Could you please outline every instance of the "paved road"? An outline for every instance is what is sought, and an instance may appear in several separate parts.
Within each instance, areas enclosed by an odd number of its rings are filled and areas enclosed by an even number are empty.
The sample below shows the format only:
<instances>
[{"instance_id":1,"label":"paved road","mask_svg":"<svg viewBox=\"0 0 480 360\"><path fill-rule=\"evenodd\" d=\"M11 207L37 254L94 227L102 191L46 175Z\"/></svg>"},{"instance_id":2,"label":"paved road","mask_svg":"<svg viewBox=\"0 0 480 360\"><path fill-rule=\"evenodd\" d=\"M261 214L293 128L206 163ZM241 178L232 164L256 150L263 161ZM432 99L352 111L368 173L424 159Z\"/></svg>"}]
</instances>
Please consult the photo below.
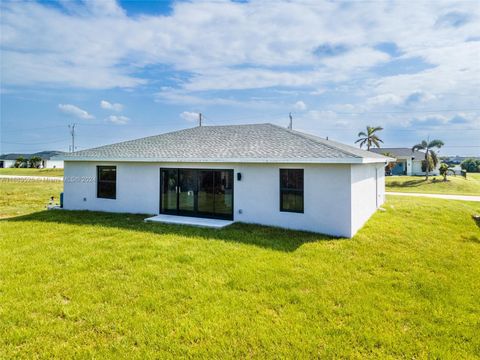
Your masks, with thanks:
<instances>
[{"instance_id":1,"label":"paved road","mask_svg":"<svg viewBox=\"0 0 480 360\"><path fill-rule=\"evenodd\" d=\"M414 193L391 192L390 192L386 192L386 195L410 196L417 197L423 197L436 198L454 200L471 201L480 202L480 196L476 196L456 195L436 194Z\"/></svg>"},{"instance_id":2,"label":"paved road","mask_svg":"<svg viewBox=\"0 0 480 360\"><path fill-rule=\"evenodd\" d=\"M6 179L4 180L21 181L25 182L30 181L63 181L63 177L56 177L36 176L29 176L9 175L0 175L0 180Z\"/></svg>"}]
</instances>

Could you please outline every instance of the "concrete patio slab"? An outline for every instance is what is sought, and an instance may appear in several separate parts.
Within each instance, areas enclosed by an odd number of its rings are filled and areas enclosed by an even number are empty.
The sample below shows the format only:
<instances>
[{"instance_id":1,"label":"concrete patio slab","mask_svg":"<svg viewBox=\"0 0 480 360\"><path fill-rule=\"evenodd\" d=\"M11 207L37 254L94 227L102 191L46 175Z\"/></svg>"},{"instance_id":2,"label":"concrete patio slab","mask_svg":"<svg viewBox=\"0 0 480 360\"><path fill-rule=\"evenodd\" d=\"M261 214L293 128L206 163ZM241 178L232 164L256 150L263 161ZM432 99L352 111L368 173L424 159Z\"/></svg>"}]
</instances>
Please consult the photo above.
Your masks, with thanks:
<instances>
[{"instance_id":1,"label":"concrete patio slab","mask_svg":"<svg viewBox=\"0 0 480 360\"><path fill-rule=\"evenodd\" d=\"M190 217L171 215L161 214L146 219L143 221L148 222L158 222L162 223L175 224L195 226L203 227L216 228L223 228L232 224L233 224L233 221L216 219Z\"/></svg>"}]
</instances>

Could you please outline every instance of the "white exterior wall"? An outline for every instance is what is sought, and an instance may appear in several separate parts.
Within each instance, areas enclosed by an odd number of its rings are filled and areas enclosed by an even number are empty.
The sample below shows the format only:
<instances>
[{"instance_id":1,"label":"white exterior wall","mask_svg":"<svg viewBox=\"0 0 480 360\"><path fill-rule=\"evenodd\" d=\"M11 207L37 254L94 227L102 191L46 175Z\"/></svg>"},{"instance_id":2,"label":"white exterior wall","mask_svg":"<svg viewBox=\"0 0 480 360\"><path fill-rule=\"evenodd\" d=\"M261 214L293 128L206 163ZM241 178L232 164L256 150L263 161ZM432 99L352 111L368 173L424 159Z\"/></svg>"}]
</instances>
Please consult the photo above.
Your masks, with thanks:
<instances>
[{"instance_id":1,"label":"white exterior wall","mask_svg":"<svg viewBox=\"0 0 480 360\"><path fill-rule=\"evenodd\" d=\"M318 165L312 164L208 164L202 163L192 164L153 163L65 162L64 207L70 210L87 210L152 214L158 214L160 198L160 167L185 168L233 169L235 174L234 179L234 221L267 225L317 232L338 236L351 237L376 209L376 185L373 169L380 169L381 204L384 198L384 164L353 165L345 164ZM304 168L304 213L280 212L280 188L279 168ZM100 199L96 197L96 165L117 165L117 188L116 199ZM238 181L236 176L238 172L242 173L242 180ZM364 203L369 202L368 208Z\"/></svg>"},{"instance_id":2,"label":"white exterior wall","mask_svg":"<svg viewBox=\"0 0 480 360\"><path fill-rule=\"evenodd\" d=\"M385 201L385 173L383 164L365 164L363 165L351 165L351 169L352 205L351 209L352 227L351 234L354 235Z\"/></svg>"},{"instance_id":3,"label":"white exterior wall","mask_svg":"<svg viewBox=\"0 0 480 360\"><path fill-rule=\"evenodd\" d=\"M425 172L422 171L422 160L414 160L413 163L413 168L412 175L425 175ZM440 161L437 165L437 167L431 172L429 174L434 176L439 175Z\"/></svg>"},{"instance_id":4,"label":"white exterior wall","mask_svg":"<svg viewBox=\"0 0 480 360\"><path fill-rule=\"evenodd\" d=\"M64 161L62 160L45 160L45 167L43 168L57 168L61 169L64 168Z\"/></svg>"},{"instance_id":5,"label":"white exterior wall","mask_svg":"<svg viewBox=\"0 0 480 360\"><path fill-rule=\"evenodd\" d=\"M16 161L14 160L0 160L1 161L3 162L3 168L10 168L14 167L14 165Z\"/></svg>"},{"instance_id":6,"label":"white exterior wall","mask_svg":"<svg viewBox=\"0 0 480 360\"><path fill-rule=\"evenodd\" d=\"M407 169L406 173L408 173L405 175L411 176L413 172L413 162L411 158L407 158L406 161L407 165Z\"/></svg>"},{"instance_id":7,"label":"white exterior wall","mask_svg":"<svg viewBox=\"0 0 480 360\"><path fill-rule=\"evenodd\" d=\"M159 202L160 180L159 169L160 165L156 165L145 163L77 162L67 162L66 160L64 174L64 208L74 210L85 210L153 214L159 213ZM97 165L117 165L117 180L116 199L111 199L97 198L96 169Z\"/></svg>"},{"instance_id":8,"label":"white exterior wall","mask_svg":"<svg viewBox=\"0 0 480 360\"><path fill-rule=\"evenodd\" d=\"M242 172L242 182L235 181L234 198L235 220L251 223L255 223L323 233L338 236L350 237L350 165L302 165L257 164L239 166L238 171ZM279 168L304 168L304 213L280 212L280 187ZM238 214L238 209L242 209L243 214Z\"/></svg>"}]
</instances>

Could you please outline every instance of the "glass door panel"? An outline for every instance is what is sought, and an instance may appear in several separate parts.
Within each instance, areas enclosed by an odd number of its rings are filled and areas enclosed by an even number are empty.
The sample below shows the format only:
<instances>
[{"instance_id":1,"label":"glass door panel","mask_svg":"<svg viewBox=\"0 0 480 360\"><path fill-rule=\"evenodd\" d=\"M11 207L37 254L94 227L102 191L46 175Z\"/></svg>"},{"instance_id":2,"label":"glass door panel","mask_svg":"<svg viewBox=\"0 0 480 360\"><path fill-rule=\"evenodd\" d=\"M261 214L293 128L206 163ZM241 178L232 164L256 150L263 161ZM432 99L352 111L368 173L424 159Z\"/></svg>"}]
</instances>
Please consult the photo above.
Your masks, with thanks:
<instances>
[{"instance_id":1,"label":"glass door panel","mask_svg":"<svg viewBox=\"0 0 480 360\"><path fill-rule=\"evenodd\" d=\"M197 178L197 171L190 169L179 169L179 177L178 200L178 208L179 212L184 214L189 213L193 214L195 211L195 198Z\"/></svg>"},{"instance_id":2,"label":"glass door panel","mask_svg":"<svg viewBox=\"0 0 480 360\"><path fill-rule=\"evenodd\" d=\"M161 213L170 213L175 214L177 211L177 169L161 169Z\"/></svg>"},{"instance_id":3,"label":"glass door panel","mask_svg":"<svg viewBox=\"0 0 480 360\"><path fill-rule=\"evenodd\" d=\"M198 170L198 210L199 214L208 215L214 215L214 175L213 171L209 170Z\"/></svg>"},{"instance_id":4,"label":"glass door panel","mask_svg":"<svg viewBox=\"0 0 480 360\"><path fill-rule=\"evenodd\" d=\"M226 217L230 216L233 212L233 171L214 171L214 185L215 189L214 204L214 209L215 215L222 217Z\"/></svg>"}]
</instances>

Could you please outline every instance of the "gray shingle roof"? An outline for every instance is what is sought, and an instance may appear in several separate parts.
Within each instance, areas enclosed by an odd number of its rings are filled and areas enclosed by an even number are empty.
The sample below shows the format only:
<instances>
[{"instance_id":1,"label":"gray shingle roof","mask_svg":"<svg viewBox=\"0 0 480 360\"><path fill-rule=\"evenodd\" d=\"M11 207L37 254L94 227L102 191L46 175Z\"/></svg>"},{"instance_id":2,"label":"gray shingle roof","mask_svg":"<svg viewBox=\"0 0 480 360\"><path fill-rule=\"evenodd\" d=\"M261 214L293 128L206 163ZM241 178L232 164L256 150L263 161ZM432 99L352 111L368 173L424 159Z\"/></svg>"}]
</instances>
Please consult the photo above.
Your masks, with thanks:
<instances>
[{"instance_id":1,"label":"gray shingle roof","mask_svg":"<svg viewBox=\"0 0 480 360\"><path fill-rule=\"evenodd\" d=\"M205 126L192 128L85 150L64 154L61 158L68 160L88 161L92 160L115 161L153 161L176 162L297 162L342 163L383 162L389 158L336 142L296 131L292 131L272 124L253 124L251 125Z\"/></svg>"},{"instance_id":2,"label":"gray shingle roof","mask_svg":"<svg viewBox=\"0 0 480 360\"><path fill-rule=\"evenodd\" d=\"M411 148L374 148L369 151L376 153L377 154L389 153L394 156L397 157L414 157L416 161L417 160L423 160L425 157L425 153L420 151L414 151L413 153Z\"/></svg>"}]
</instances>

